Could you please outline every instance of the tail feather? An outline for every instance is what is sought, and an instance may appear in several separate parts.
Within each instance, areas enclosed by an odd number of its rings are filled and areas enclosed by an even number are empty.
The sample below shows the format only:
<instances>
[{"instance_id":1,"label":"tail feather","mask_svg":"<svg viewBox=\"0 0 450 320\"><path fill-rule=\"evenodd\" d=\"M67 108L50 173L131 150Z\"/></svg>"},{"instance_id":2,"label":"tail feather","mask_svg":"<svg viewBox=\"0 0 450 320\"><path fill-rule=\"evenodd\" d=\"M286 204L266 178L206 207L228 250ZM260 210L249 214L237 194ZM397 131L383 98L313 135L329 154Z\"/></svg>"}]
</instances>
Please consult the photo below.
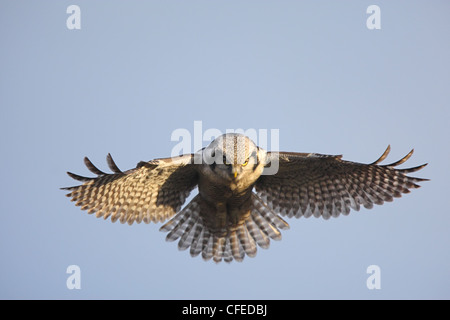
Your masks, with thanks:
<instances>
[{"instance_id":1,"label":"tail feather","mask_svg":"<svg viewBox=\"0 0 450 320\"><path fill-rule=\"evenodd\" d=\"M175 241L180 237L186 234L186 236L193 227L199 217L199 210L198 203L192 200L183 210L167 223L161 227L161 231L170 231L165 239L168 241Z\"/></svg>"},{"instance_id":2,"label":"tail feather","mask_svg":"<svg viewBox=\"0 0 450 320\"><path fill-rule=\"evenodd\" d=\"M227 238L225 237L214 237L213 246L213 261L217 263L221 262L222 258L226 258L224 257L228 255L228 251L226 254L225 251L226 244Z\"/></svg>"},{"instance_id":3,"label":"tail feather","mask_svg":"<svg viewBox=\"0 0 450 320\"><path fill-rule=\"evenodd\" d=\"M194 226L198 226L196 224L198 219L191 219L188 224L185 230L178 243L178 248L181 250L185 250L190 247L194 239L198 237L199 235L195 232L198 231L198 227L194 228Z\"/></svg>"},{"instance_id":4,"label":"tail feather","mask_svg":"<svg viewBox=\"0 0 450 320\"><path fill-rule=\"evenodd\" d=\"M209 231L210 230L205 229L205 232L202 243L203 243L202 250L202 258L205 260L209 260L212 258L213 254L213 237Z\"/></svg>"},{"instance_id":5,"label":"tail feather","mask_svg":"<svg viewBox=\"0 0 450 320\"><path fill-rule=\"evenodd\" d=\"M257 252L257 249L255 241L251 235L249 233L245 225L246 224L242 224L237 230L237 236L239 240L239 243L245 253L246 254L250 257L255 257Z\"/></svg>"},{"instance_id":6,"label":"tail feather","mask_svg":"<svg viewBox=\"0 0 450 320\"><path fill-rule=\"evenodd\" d=\"M232 258L233 256L236 261L242 261L244 258L245 254L244 249L241 244L238 238L237 232L233 232L228 239L229 239L230 248L229 248L231 252L231 256Z\"/></svg>"},{"instance_id":7,"label":"tail feather","mask_svg":"<svg viewBox=\"0 0 450 320\"><path fill-rule=\"evenodd\" d=\"M190 246L190 254L193 258L194 257L198 256L202 251L202 241L204 232L203 227L200 223L197 223L194 230L194 234L195 234L199 235L197 237L193 237L192 242Z\"/></svg>"},{"instance_id":8,"label":"tail feather","mask_svg":"<svg viewBox=\"0 0 450 320\"><path fill-rule=\"evenodd\" d=\"M233 227L230 227L225 235L221 234L215 234L209 230L200 213L200 206L202 198L198 195L182 210L169 221L161 227L161 231L167 232L166 241L174 241L179 240L178 245L179 250L185 250L190 248L190 255L194 257L201 253L204 260L212 260L217 263L224 261L228 263L234 260L239 261L243 261L245 255L252 257L256 256L257 250L257 245L266 250L270 245L270 239L277 240L281 239L281 230L289 228L288 224L268 207L256 194L252 194L252 211L245 219Z\"/></svg>"},{"instance_id":9,"label":"tail feather","mask_svg":"<svg viewBox=\"0 0 450 320\"><path fill-rule=\"evenodd\" d=\"M253 215L251 215L251 219L247 219L245 222L247 229L252 237L258 245L262 248L266 249L268 248L270 244L270 240L260 228L260 226L256 223L255 223Z\"/></svg>"},{"instance_id":10,"label":"tail feather","mask_svg":"<svg viewBox=\"0 0 450 320\"><path fill-rule=\"evenodd\" d=\"M232 238L228 237L226 240L225 249L223 253L223 260L228 263L230 263L233 259L233 255L231 243L230 239ZM219 261L220 263L220 260Z\"/></svg>"}]
</instances>

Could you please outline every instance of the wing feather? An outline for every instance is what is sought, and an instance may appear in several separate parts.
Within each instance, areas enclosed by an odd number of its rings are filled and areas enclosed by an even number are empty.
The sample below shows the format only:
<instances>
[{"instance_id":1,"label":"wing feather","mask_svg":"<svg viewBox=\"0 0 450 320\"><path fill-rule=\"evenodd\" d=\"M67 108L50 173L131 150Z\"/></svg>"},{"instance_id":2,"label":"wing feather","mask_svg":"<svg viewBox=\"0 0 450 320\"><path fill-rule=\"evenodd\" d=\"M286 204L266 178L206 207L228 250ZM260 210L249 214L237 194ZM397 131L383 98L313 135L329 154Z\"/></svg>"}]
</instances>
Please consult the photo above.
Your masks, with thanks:
<instances>
[{"instance_id":1,"label":"wing feather","mask_svg":"<svg viewBox=\"0 0 450 320\"><path fill-rule=\"evenodd\" d=\"M110 153L108 153L107 158L107 163L110 169L115 173L122 173L122 171L118 168L113 159Z\"/></svg>"},{"instance_id":2,"label":"wing feather","mask_svg":"<svg viewBox=\"0 0 450 320\"><path fill-rule=\"evenodd\" d=\"M375 204L382 205L385 201L389 202L405 193L409 193L411 189L420 187L417 183L429 180L421 178L407 176L406 174L423 169L427 164L405 169L395 168L407 161L413 155L413 149L406 156L395 162L385 165L380 165L386 158L390 151L389 145L382 155L375 161L369 164L365 164L342 160L342 155L326 155L311 153L298 153L286 152L268 153L268 167L272 161L278 161L279 166L278 173L271 175L262 175L255 184L255 189L259 196L264 199L269 207L283 215L299 217L303 216L307 217L312 216L326 218L339 216L341 213L347 215L351 209L358 211L361 205L369 209Z\"/></svg>"},{"instance_id":3,"label":"wing feather","mask_svg":"<svg viewBox=\"0 0 450 320\"><path fill-rule=\"evenodd\" d=\"M95 213L97 217L102 217L106 219L110 216L113 223L118 220L122 223L161 222L171 217L178 212L191 191L197 185L198 175L196 167L193 163L193 155L186 155L175 158L158 159L147 162L140 162L136 168L123 172L117 166L110 154L107 155L107 164L114 173L108 174L100 170L85 156L84 163L90 171L97 175L97 177L84 177L68 172L69 177L84 183L82 185L60 189L71 191L67 195L78 206L90 213Z\"/></svg>"}]
</instances>

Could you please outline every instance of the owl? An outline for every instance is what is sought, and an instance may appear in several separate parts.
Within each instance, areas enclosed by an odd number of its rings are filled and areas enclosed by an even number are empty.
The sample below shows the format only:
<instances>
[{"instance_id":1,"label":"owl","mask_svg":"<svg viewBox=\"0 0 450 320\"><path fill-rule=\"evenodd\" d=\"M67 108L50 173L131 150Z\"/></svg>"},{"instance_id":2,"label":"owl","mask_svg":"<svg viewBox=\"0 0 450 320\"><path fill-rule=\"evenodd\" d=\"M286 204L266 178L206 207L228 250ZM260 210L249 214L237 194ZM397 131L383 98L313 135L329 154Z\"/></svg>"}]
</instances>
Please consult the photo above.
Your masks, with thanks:
<instances>
[{"instance_id":1,"label":"owl","mask_svg":"<svg viewBox=\"0 0 450 320\"><path fill-rule=\"evenodd\" d=\"M281 230L289 229L289 224L282 218L319 217L326 219L350 214L351 209L358 211L361 206L370 209L375 204L382 205L420 186L416 183L428 180L406 175L424 168L425 164L411 168L401 169L395 168L411 157L413 150L400 160L390 164L380 165L390 151L389 146L379 159L369 164L364 164L342 160L342 155L327 155L314 153L268 152L258 146L244 134L228 133L218 137L207 146L196 153L169 158L163 158L138 163L136 168L125 171L120 170L109 153L106 160L112 173L101 172L87 157L83 159L87 168L98 177L85 177L67 172L70 177L83 183L77 186L61 188L70 192L66 195L78 206L97 217L130 224L136 223L165 222L159 230L167 232L166 241L178 241L179 250L189 250L192 257L201 255L203 259L218 262L242 261L246 256L253 257L257 254L257 247L268 248L271 240L281 240ZM186 206L181 207L195 187L199 191Z\"/></svg>"}]
</instances>

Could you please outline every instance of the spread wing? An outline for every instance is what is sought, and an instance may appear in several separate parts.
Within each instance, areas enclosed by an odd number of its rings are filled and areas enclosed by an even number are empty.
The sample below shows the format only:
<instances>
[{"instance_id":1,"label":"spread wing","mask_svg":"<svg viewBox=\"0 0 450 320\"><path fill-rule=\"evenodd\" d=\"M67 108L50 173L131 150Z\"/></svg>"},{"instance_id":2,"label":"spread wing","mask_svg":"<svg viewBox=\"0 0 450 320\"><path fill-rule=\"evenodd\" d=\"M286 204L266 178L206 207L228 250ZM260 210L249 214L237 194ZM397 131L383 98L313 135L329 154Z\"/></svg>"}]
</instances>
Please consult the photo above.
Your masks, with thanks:
<instances>
[{"instance_id":1,"label":"spread wing","mask_svg":"<svg viewBox=\"0 0 450 320\"><path fill-rule=\"evenodd\" d=\"M192 155L186 155L175 158L158 159L147 162L139 162L136 168L122 172L117 166L109 153L106 160L113 173L108 174L96 168L87 157L83 160L90 171L98 176L94 178L84 177L68 172L69 177L84 183L78 186L62 188L71 192L66 195L78 206L83 210L88 210L88 213L96 213L96 217L107 219L110 215L112 223L119 219L121 223L146 222L161 222L169 218L179 211L191 191L197 184L198 176Z\"/></svg>"},{"instance_id":2,"label":"spread wing","mask_svg":"<svg viewBox=\"0 0 450 320\"><path fill-rule=\"evenodd\" d=\"M312 215L327 219L331 216L337 217L341 213L348 214L350 209L359 210L361 204L366 208L372 208L374 204L382 204L386 201L391 201L396 197L400 197L404 193L409 193L410 189L419 187L418 182L428 180L405 175L422 169L426 164L411 168L403 169L394 168L411 158L413 150L399 161L385 165L379 165L386 157L390 150L389 146L380 158L371 164L365 164L341 160L342 156L323 155L319 154L293 153L282 152L278 153L268 153L268 165L273 161L279 161L279 168L277 173L273 175L262 175L258 180L255 186L256 191L265 202L273 209L283 215L299 217L303 216L308 217Z\"/></svg>"}]
</instances>

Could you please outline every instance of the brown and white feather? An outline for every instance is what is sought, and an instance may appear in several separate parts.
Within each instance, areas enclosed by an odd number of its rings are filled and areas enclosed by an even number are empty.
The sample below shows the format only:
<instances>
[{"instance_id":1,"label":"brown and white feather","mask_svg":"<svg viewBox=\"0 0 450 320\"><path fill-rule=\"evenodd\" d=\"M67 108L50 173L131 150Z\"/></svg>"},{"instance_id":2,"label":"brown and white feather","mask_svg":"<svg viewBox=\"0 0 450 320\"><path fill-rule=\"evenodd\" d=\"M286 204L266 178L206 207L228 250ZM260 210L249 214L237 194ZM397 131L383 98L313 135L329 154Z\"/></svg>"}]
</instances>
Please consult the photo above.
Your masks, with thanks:
<instances>
[{"instance_id":1,"label":"brown and white feather","mask_svg":"<svg viewBox=\"0 0 450 320\"><path fill-rule=\"evenodd\" d=\"M171 159L158 159L147 162L140 162L136 168L123 172L119 169L108 153L107 162L113 173L108 174L96 168L87 157L83 160L90 171L98 176L94 178L84 177L68 172L68 175L76 180L85 182L81 185L62 189L69 190L68 197L84 210L106 219L110 216L113 223L118 220L122 223L162 222L173 216L179 210L191 191L196 186L197 172L192 164L192 155Z\"/></svg>"},{"instance_id":2,"label":"brown and white feather","mask_svg":"<svg viewBox=\"0 0 450 320\"><path fill-rule=\"evenodd\" d=\"M370 165L342 160L340 155L335 156L310 153L290 153L284 152L268 154L269 161L279 161L279 171L274 175L262 175L255 186L255 190L270 208L285 216L291 217L312 216L325 218L336 217L341 214L348 215L351 209L358 211L361 205L369 209L375 204L382 205L385 201L389 202L405 193L409 193L411 189L420 187L417 183L428 180L405 175L422 169L426 164L411 168L403 169L395 168L410 158L413 152L408 153L405 157L393 163L385 165L378 164L386 158L390 150L389 146L381 157Z\"/></svg>"}]
</instances>

